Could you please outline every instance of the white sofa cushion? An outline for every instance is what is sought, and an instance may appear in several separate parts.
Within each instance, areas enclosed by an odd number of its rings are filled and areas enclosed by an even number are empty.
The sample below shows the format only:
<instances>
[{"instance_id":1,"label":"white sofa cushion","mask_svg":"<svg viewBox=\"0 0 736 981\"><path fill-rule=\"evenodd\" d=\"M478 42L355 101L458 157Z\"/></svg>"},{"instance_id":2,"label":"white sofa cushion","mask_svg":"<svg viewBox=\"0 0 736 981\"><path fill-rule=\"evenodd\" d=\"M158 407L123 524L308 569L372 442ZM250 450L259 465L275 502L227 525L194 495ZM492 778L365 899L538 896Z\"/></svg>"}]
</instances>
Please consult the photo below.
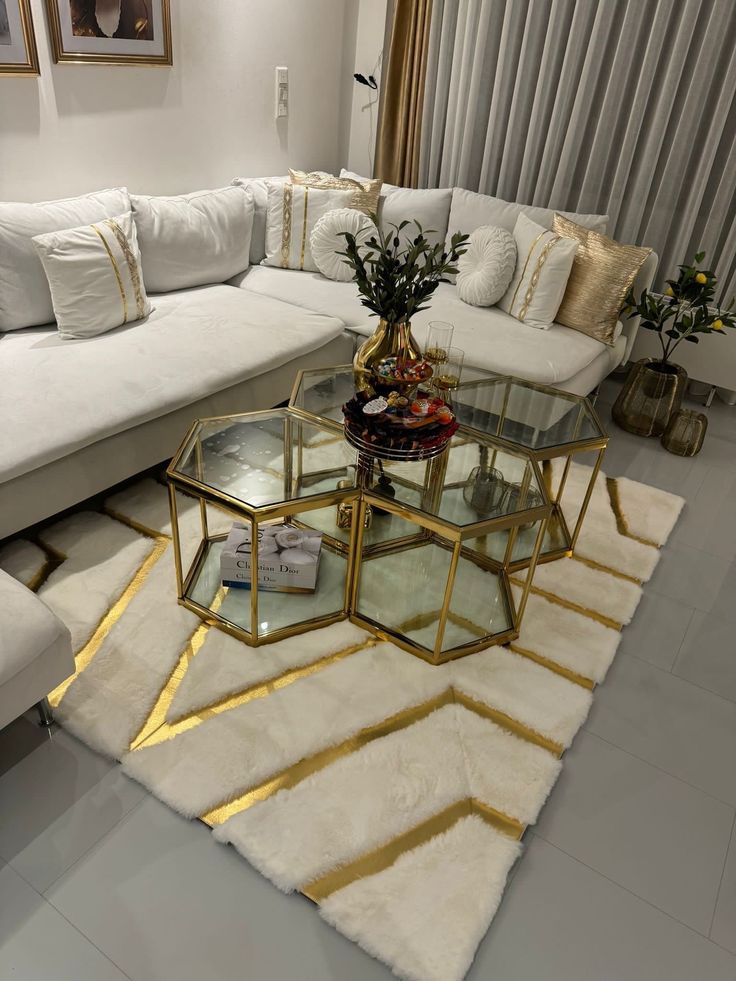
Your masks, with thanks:
<instances>
[{"instance_id":1,"label":"white sofa cushion","mask_svg":"<svg viewBox=\"0 0 736 981\"><path fill-rule=\"evenodd\" d=\"M289 183L268 182L268 205L266 235L266 256L262 263L278 267L312 271L317 269L311 253L310 238L315 225L322 216L335 209L352 208L355 191L351 189L320 188Z\"/></svg>"},{"instance_id":2,"label":"white sofa cushion","mask_svg":"<svg viewBox=\"0 0 736 981\"><path fill-rule=\"evenodd\" d=\"M147 297L141 272L140 257L132 214L129 210L123 215L75 228L34 236L33 241L43 265L51 292L54 312L60 336L70 338L95 336L119 326L141 320L150 313L151 305Z\"/></svg>"},{"instance_id":3,"label":"white sofa cushion","mask_svg":"<svg viewBox=\"0 0 736 981\"><path fill-rule=\"evenodd\" d=\"M497 307L476 307L462 303L453 284L442 283L438 288L427 310L416 315L412 320L412 332L421 346L425 343L428 326L433 319L454 324L453 345L465 351L465 364L505 374L520 376L536 382L552 385L562 382L583 370L603 352L612 350L592 337L555 323L547 330L541 331L520 322ZM366 319L363 324L353 328L359 335L370 336L377 324L376 318Z\"/></svg>"},{"instance_id":4,"label":"white sofa cushion","mask_svg":"<svg viewBox=\"0 0 736 981\"><path fill-rule=\"evenodd\" d=\"M250 191L254 198L254 210L253 225L250 246L250 264L256 264L262 262L266 254L266 232L268 201L268 193L267 186L269 182L275 182L284 183L289 181L289 175L270 178L247 178L237 177L232 181L233 185L240 186Z\"/></svg>"},{"instance_id":5,"label":"white sofa cushion","mask_svg":"<svg viewBox=\"0 0 736 981\"><path fill-rule=\"evenodd\" d=\"M54 318L51 296L45 272L32 241L34 236L70 228L122 214L130 209L130 199L126 188L117 188L92 193L78 197L35 203L0 202L0 332L51 323Z\"/></svg>"},{"instance_id":6,"label":"white sofa cushion","mask_svg":"<svg viewBox=\"0 0 736 981\"><path fill-rule=\"evenodd\" d=\"M426 237L433 245L444 242L447 235L451 201L453 192L451 188L429 189L404 188L389 184L384 184L379 199L379 210L378 214L379 226L384 232L388 231L391 225L398 225L403 221L418 221L421 225ZM417 233L415 225L411 224L401 233L404 241L414 238ZM340 176L360 181L368 180L343 169Z\"/></svg>"},{"instance_id":7,"label":"white sofa cushion","mask_svg":"<svg viewBox=\"0 0 736 981\"><path fill-rule=\"evenodd\" d=\"M551 229L555 210L505 201L495 197L478 193L461 188L453 188L448 222L446 247L448 247L450 238L456 231L469 234L482 225L496 225L513 232L518 217L521 213L545 228ZM609 216L578 214L557 210L557 212L588 228L605 233Z\"/></svg>"},{"instance_id":8,"label":"white sofa cushion","mask_svg":"<svg viewBox=\"0 0 736 981\"><path fill-rule=\"evenodd\" d=\"M16 675L53 646L61 643L68 651L62 667L67 666L66 675L72 673L74 665L69 631L35 593L0 569L0 686ZM22 712L29 706L23 706L17 711Z\"/></svg>"},{"instance_id":9,"label":"white sofa cushion","mask_svg":"<svg viewBox=\"0 0 736 981\"><path fill-rule=\"evenodd\" d=\"M547 230L522 213L518 216L514 231L517 253L515 271L507 291L497 303L500 308L526 324L542 329L548 329L553 322L562 301L578 247L578 239L568 238Z\"/></svg>"},{"instance_id":10,"label":"white sofa cushion","mask_svg":"<svg viewBox=\"0 0 736 981\"><path fill-rule=\"evenodd\" d=\"M345 252L346 244L345 232L353 235L361 257L365 251L363 247L369 238L377 233L372 220L361 211L350 208L332 210L323 215L315 225L310 238L311 253L317 270L330 280L342 282L353 282L353 270L340 253Z\"/></svg>"},{"instance_id":11,"label":"white sofa cushion","mask_svg":"<svg viewBox=\"0 0 736 981\"><path fill-rule=\"evenodd\" d=\"M146 288L149 292L160 293L224 282L248 266L254 207L253 195L244 188L232 185L224 188L200 191L178 196L157 196L131 195L132 208L137 228Z\"/></svg>"},{"instance_id":12,"label":"white sofa cushion","mask_svg":"<svg viewBox=\"0 0 736 981\"><path fill-rule=\"evenodd\" d=\"M349 328L357 327L365 323L369 313L361 303L356 284L352 282L334 282L319 273L305 272L259 265L251 267L238 283L242 289L264 296L277 298L306 309L338 318Z\"/></svg>"},{"instance_id":13,"label":"white sofa cushion","mask_svg":"<svg viewBox=\"0 0 736 981\"><path fill-rule=\"evenodd\" d=\"M498 226L481 226L472 233L465 252L458 261L457 290L459 298L467 303L478 306L490 306L496 303L506 292L514 274L517 256L516 242L513 233Z\"/></svg>"},{"instance_id":14,"label":"white sofa cushion","mask_svg":"<svg viewBox=\"0 0 736 981\"><path fill-rule=\"evenodd\" d=\"M69 455L78 449L209 396L319 348L344 331L339 320L221 284L158 296L155 308L145 324L124 327L92 339L61 341L55 329L36 329L10 334L0 342L0 366L3 378L4 416L0 434L0 483ZM32 377L34 395L29 399L29 381Z\"/></svg>"}]
</instances>

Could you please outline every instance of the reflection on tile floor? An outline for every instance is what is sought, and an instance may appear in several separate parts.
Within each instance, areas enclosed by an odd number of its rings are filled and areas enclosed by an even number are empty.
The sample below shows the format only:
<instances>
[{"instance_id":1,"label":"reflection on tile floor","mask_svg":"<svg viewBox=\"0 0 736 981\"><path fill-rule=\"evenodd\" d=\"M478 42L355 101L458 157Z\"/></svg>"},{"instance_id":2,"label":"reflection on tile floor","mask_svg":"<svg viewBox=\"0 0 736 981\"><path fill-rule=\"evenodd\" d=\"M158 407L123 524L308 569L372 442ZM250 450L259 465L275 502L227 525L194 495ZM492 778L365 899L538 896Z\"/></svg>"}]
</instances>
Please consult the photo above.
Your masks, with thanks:
<instances>
[{"instance_id":1,"label":"reflection on tile floor","mask_svg":"<svg viewBox=\"0 0 736 981\"><path fill-rule=\"evenodd\" d=\"M671 456L657 443L617 431L609 419L617 383L605 383L597 406L613 437L603 467L610 476L627 476L684 495L688 504L604 685L598 691L591 716L568 757L560 780L507 890L503 904L469 974L469 980L529 981L530 977L570 981L645 979L732 981L736 973L736 644L736 409L716 401L709 411L709 431L702 454L689 460ZM389 971L322 922L302 897L282 895L230 849L216 844L204 826L181 819L120 774L119 769L57 729L48 735L36 729L29 714L0 733L0 957L13 978L88 981L212 981L240 976L259 981L370 981L391 976Z\"/></svg>"}]
</instances>

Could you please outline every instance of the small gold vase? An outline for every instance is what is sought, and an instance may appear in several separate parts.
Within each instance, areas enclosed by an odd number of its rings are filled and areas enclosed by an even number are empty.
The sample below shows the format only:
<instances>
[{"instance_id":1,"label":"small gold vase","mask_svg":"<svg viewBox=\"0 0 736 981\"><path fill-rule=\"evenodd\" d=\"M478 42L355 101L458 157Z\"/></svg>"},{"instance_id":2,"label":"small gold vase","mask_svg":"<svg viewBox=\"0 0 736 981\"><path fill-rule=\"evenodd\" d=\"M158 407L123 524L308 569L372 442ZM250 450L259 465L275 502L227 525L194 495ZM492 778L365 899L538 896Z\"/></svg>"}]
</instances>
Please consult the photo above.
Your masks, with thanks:
<instances>
[{"instance_id":1,"label":"small gold vase","mask_svg":"<svg viewBox=\"0 0 736 981\"><path fill-rule=\"evenodd\" d=\"M400 325L381 318L378 326L373 335L364 342L358 350L353 360L356 389L360 391L372 386L372 378L373 368L385 358L402 354L408 359L418 359L422 356L420 349L411 332L411 324ZM402 333L404 334L402 351Z\"/></svg>"}]
</instances>

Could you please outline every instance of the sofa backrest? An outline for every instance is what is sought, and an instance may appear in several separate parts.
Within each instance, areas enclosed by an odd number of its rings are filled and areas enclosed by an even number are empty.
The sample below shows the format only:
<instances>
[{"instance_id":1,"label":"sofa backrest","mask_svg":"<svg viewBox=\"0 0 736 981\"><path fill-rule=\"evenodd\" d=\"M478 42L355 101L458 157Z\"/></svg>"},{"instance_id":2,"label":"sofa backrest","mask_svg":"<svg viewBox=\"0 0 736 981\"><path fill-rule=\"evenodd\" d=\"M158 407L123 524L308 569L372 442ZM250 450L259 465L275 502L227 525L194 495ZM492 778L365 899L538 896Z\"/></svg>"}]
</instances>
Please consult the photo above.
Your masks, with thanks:
<instances>
[{"instance_id":1,"label":"sofa backrest","mask_svg":"<svg viewBox=\"0 0 736 981\"><path fill-rule=\"evenodd\" d=\"M248 189L252 192L254 199L254 212L249 255L251 264L259 264L266 256L266 222L268 198L267 181L283 183L289 181L289 175L272 177L253 178L236 177L231 183Z\"/></svg>"},{"instance_id":2,"label":"sofa backrest","mask_svg":"<svg viewBox=\"0 0 736 981\"><path fill-rule=\"evenodd\" d=\"M476 229L484 225L491 225L501 227L513 232L519 214L523 213L534 222L546 228L551 228L556 209L545 208L505 201L501 199L460 188L453 188L447 232L447 245L451 236L456 232L471 233ZM579 214L562 211L558 212L586 228L605 233L608 221L608 215Z\"/></svg>"}]
</instances>

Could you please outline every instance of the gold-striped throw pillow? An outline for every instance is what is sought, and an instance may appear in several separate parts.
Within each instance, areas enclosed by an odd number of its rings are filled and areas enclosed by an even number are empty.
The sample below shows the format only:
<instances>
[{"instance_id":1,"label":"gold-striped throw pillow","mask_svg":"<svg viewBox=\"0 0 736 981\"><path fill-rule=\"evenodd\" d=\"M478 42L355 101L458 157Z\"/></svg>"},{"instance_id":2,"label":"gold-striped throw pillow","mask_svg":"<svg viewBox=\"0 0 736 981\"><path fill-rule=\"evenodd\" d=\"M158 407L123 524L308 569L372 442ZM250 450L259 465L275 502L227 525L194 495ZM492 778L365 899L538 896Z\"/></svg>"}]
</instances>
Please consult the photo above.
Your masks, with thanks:
<instances>
[{"instance_id":1,"label":"gold-striped throw pillow","mask_svg":"<svg viewBox=\"0 0 736 981\"><path fill-rule=\"evenodd\" d=\"M526 325L540 329L548 329L555 320L567 283L577 247L577 241L553 232L531 220L523 212L517 218L513 233L517 251L515 271L507 291L496 305Z\"/></svg>"},{"instance_id":2,"label":"gold-striped throw pillow","mask_svg":"<svg viewBox=\"0 0 736 981\"><path fill-rule=\"evenodd\" d=\"M349 189L328 189L290 183L268 181L267 186L268 199L266 221L266 256L262 264L297 270L318 271L312 255L310 242L312 231L320 218L331 210L352 207L353 191Z\"/></svg>"},{"instance_id":3,"label":"gold-striped throw pillow","mask_svg":"<svg viewBox=\"0 0 736 981\"><path fill-rule=\"evenodd\" d=\"M322 171L308 172L289 169L291 183L327 189L353 190L353 199L350 206L373 217L377 214L379 197L383 182L379 179L368 179L361 181L345 177L338 177Z\"/></svg>"},{"instance_id":4,"label":"gold-striped throw pillow","mask_svg":"<svg viewBox=\"0 0 736 981\"><path fill-rule=\"evenodd\" d=\"M639 270L650 253L651 249L619 243L600 233L586 228L556 213L553 219L553 231L578 241L578 247L565 293L556 318L557 322L593 337L609 345L614 344L616 327L625 298Z\"/></svg>"},{"instance_id":5,"label":"gold-striped throw pillow","mask_svg":"<svg viewBox=\"0 0 736 981\"><path fill-rule=\"evenodd\" d=\"M32 239L47 277L59 333L63 338L91 337L125 324L141 320L150 313L151 307L144 285L135 225L131 211L114 218L103 219L92 224L36 236Z\"/></svg>"}]
</instances>

